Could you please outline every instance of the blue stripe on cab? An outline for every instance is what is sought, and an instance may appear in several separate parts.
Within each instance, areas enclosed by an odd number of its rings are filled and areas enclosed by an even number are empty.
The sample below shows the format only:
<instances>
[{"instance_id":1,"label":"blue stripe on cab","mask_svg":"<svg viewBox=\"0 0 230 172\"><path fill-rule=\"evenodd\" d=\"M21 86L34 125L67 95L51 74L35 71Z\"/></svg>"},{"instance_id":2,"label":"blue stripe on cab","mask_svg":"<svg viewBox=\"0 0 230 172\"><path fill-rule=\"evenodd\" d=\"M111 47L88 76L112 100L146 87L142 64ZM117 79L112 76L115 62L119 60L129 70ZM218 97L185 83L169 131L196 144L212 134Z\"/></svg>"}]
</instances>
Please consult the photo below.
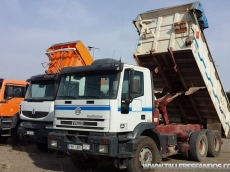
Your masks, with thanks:
<instances>
[{"instance_id":1,"label":"blue stripe on cab","mask_svg":"<svg viewBox=\"0 0 230 172\"><path fill-rule=\"evenodd\" d=\"M143 107L141 111L134 111L137 112L144 112L142 111L147 112L151 112L152 110L152 108L147 107ZM118 109L119 113L121 111L121 107L119 107ZM130 109L129 107L129 111L134 112L131 107Z\"/></svg>"},{"instance_id":2,"label":"blue stripe on cab","mask_svg":"<svg viewBox=\"0 0 230 172\"><path fill-rule=\"evenodd\" d=\"M108 111L110 110L110 106L55 106L55 110L74 110L78 107L80 107L82 111L83 110L87 110L91 111L95 110L104 111Z\"/></svg>"}]
</instances>

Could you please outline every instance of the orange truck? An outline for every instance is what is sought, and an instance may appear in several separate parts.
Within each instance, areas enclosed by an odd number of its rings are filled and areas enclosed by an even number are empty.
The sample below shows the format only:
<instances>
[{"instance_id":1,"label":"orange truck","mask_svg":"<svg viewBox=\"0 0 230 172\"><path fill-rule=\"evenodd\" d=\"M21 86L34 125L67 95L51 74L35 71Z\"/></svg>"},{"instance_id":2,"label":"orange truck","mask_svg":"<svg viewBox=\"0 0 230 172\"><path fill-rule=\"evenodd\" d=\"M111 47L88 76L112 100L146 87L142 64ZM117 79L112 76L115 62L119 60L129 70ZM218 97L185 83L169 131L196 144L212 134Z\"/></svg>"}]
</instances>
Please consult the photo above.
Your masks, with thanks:
<instances>
[{"instance_id":1,"label":"orange truck","mask_svg":"<svg viewBox=\"0 0 230 172\"><path fill-rule=\"evenodd\" d=\"M54 101L56 98L57 90L59 86L60 81L58 75L61 69L65 67L74 66L82 66L91 65L93 59L88 50L81 41L75 41L73 42L62 43L60 44L56 44L47 49L46 54L48 55L49 61L48 63L42 63L43 67L48 67L44 74L33 76L27 80L29 84L25 97L21 104L20 109L20 118L22 121L19 128L18 127L18 132L23 139L29 140L36 143L37 147L40 151L47 151L47 141L48 133L52 130L53 126L54 112ZM71 87L71 85L68 86Z\"/></svg>"},{"instance_id":2,"label":"orange truck","mask_svg":"<svg viewBox=\"0 0 230 172\"><path fill-rule=\"evenodd\" d=\"M10 136L12 139L12 143L14 144L18 144L17 127L18 127L20 122L19 113L19 106L25 95L27 84L27 82L22 80L9 80L1 79L0 77L0 143L5 143Z\"/></svg>"}]
</instances>

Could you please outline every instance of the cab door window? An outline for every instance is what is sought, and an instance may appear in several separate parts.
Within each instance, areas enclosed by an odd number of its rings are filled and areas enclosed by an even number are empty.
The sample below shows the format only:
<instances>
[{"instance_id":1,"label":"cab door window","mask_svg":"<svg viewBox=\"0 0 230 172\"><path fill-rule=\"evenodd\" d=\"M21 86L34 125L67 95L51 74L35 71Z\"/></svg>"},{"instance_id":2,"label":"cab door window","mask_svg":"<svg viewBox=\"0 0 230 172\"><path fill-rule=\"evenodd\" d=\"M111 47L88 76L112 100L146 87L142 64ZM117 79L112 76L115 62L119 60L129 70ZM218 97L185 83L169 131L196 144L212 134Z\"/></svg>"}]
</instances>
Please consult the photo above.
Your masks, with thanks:
<instances>
[{"instance_id":1,"label":"cab door window","mask_svg":"<svg viewBox=\"0 0 230 172\"><path fill-rule=\"evenodd\" d=\"M139 89L138 93L131 93L133 94L133 98L136 98L144 95L144 85L143 76L143 72L138 71L134 71L134 75L133 79L140 81L139 82Z\"/></svg>"},{"instance_id":2,"label":"cab door window","mask_svg":"<svg viewBox=\"0 0 230 172\"><path fill-rule=\"evenodd\" d=\"M124 75L122 89L122 99L124 99L129 98L130 86L130 75L129 70L125 70ZM134 74L133 79L138 80L139 82L139 90L137 94L135 93L133 93L133 98L136 98L144 95L144 85L143 76L143 72L138 71L134 71Z\"/></svg>"},{"instance_id":3,"label":"cab door window","mask_svg":"<svg viewBox=\"0 0 230 172\"><path fill-rule=\"evenodd\" d=\"M10 97L13 98L24 98L26 90L26 87L18 86L6 85L4 95L4 99L6 99Z\"/></svg>"}]
</instances>

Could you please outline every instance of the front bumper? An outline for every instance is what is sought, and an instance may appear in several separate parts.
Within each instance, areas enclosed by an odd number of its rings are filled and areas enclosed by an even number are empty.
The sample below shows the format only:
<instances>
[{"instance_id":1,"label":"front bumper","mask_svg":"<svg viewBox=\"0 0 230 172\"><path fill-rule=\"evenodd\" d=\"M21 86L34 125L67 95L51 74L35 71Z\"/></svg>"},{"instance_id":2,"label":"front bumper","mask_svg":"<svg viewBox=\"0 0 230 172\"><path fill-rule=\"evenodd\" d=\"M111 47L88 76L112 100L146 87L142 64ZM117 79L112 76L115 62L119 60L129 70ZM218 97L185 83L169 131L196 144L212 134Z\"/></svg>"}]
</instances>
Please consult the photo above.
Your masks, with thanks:
<instances>
[{"instance_id":1,"label":"front bumper","mask_svg":"<svg viewBox=\"0 0 230 172\"><path fill-rule=\"evenodd\" d=\"M126 143L119 143L118 138L119 137L113 137L95 136L67 134L62 133L50 132L49 135L48 144L48 148L70 154L72 156L83 156L83 154L89 156L93 156L102 155L112 157L126 158L127 157L133 157L136 144L135 140L130 141ZM107 153L101 153L101 149L106 149Z\"/></svg>"},{"instance_id":2,"label":"front bumper","mask_svg":"<svg viewBox=\"0 0 230 172\"><path fill-rule=\"evenodd\" d=\"M52 126L54 124L52 123L36 123L26 122L22 122L20 126L19 125L17 133L23 136L27 139L33 142L36 142L43 143L47 144L48 134L53 131L52 130L51 128L49 129L45 128L48 126Z\"/></svg>"}]
</instances>

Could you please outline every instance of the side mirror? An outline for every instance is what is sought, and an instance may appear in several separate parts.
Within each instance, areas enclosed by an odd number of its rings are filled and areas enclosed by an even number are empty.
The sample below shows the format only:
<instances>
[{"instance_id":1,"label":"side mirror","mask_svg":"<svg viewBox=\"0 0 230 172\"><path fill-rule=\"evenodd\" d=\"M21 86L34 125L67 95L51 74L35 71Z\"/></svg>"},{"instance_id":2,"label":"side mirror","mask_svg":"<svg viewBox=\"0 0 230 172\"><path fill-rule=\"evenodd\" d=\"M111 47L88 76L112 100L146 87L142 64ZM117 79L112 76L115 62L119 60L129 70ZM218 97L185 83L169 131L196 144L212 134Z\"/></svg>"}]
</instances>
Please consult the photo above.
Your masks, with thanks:
<instances>
[{"instance_id":1,"label":"side mirror","mask_svg":"<svg viewBox=\"0 0 230 172\"><path fill-rule=\"evenodd\" d=\"M121 105L121 113L124 114L128 114L129 112L129 107L130 101L128 100L122 100Z\"/></svg>"},{"instance_id":2,"label":"side mirror","mask_svg":"<svg viewBox=\"0 0 230 172\"><path fill-rule=\"evenodd\" d=\"M8 97L14 97L12 96L13 94L13 87L11 86L7 86L7 93Z\"/></svg>"},{"instance_id":3,"label":"side mirror","mask_svg":"<svg viewBox=\"0 0 230 172\"><path fill-rule=\"evenodd\" d=\"M4 94L4 98L5 100L9 100L13 98L13 90L12 86L6 85Z\"/></svg>"}]
</instances>

